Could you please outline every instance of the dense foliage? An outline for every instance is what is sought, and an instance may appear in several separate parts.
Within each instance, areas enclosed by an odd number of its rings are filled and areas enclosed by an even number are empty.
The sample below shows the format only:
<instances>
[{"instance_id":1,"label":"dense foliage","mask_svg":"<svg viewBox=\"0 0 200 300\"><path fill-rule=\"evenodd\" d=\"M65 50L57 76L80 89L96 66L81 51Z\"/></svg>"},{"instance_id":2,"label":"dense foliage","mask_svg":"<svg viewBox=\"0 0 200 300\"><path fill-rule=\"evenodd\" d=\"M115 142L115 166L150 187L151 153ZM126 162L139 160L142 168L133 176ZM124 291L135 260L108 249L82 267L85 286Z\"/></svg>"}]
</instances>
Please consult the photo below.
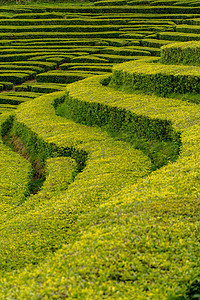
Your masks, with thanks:
<instances>
[{"instance_id":1,"label":"dense foliage","mask_svg":"<svg viewBox=\"0 0 200 300\"><path fill-rule=\"evenodd\" d=\"M68 3L56 4L24 4L0 6L0 163L0 225L1 235L0 258L0 299L7 299L160 299L198 299L200 295L200 240L199 219L200 169L199 52L199 42L180 42L199 38L200 3L196 1L153 1L106 0L73 5Z\"/></svg>"}]
</instances>

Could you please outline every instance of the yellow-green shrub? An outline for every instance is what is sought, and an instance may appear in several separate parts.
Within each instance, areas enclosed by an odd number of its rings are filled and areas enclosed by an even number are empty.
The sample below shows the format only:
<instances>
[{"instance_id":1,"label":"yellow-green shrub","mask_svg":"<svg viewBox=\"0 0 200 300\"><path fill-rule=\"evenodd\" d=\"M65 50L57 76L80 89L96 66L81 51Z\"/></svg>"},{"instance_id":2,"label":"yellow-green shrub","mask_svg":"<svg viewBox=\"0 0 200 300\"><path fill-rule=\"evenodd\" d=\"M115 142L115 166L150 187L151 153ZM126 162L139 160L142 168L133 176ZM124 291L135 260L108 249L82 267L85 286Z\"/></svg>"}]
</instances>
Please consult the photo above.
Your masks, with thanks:
<instances>
[{"instance_id":1,"label":"yellow-green shrub","mask_svg":"<svg viewBox=\"0 0 200 300\"><path fill-rule=\"evenodd\" d=\"M175 163L171 163L136 182L124 179L124 189L115 177L109 186L110 177L100 172L101 161L107 152L102 152L106 139L101 142L95 128L90 127L85 136L87 143L76 142L77 147L82 147L90 153L87 166L65 193L59 194L51 199L49 194L34 196L35 201L28 200L22 209L14 212L20 217L14 217L9 227L15 228L15 220L22 224L26 221L26 232L21 226L17 234L20 239L32 247L32 252L27 251L26 256L34 262L33 251L42 259L40 248L45 245L47 236L50 247L57 249L59 242L64 243L63 232L65 227L65 241L69 242L37 266L30 265L21 270L6 273L1 279L1 297L24 299L32 297L49 298L90 299L94 298L101 299L131 299L134 294L134 299L175 299L179 297L189 299L198 292L199 264L199 175L200 171L199 164L200 155L199 148L200 131L199 124L199 106L182 101L141 94L126 94L101 85L97 76L69 85L68 90L70 97L90 103L95 102L128 109L133 113L141 113L151 118L169 119L176 130L181 130L182 146L180 157ZM53 109L49 104L58 97L52 96L40 98L23 105L17 113L17 121L24 122L31 129L50 142L61 144L68 142L74 143L80 128L88 128L52 115ZM23 261L21 251L19 258L17 246L13 256ZM29 234L30 227L37 243L33 244ZM113 156L114 142L110 142L109 154ZM116 175L117 168L113 165L112 177ZM71 239L79 231L76 241ZM125 169L132 160L129 156ZM33 210L28 215L27 211L31 206ZM70 131L70 124L73 124L73 132ZM92 131L97 133L90 139ZM66 224L70 224L69 228L66 232ZM51 124L48 120L51 111ZM39 228L44 232L42 237ZM83 130L79 137L83 138ZM10 232L6 229L5 236ZM38 225L34 224L37 219Z\"/></svg>"},{"instance_id":2,"label":"yellow-green shrub","mask_svg":"<svg viewBox=\"0 0 200 300\"><path fill-rule=\"evenodd\" d=\"M96 128L89 127L75 123L56 116L52 105L55 100L65 98L65 92L60 92L40 97L30 101L28 105L22 105L17 111L16 118L13 122L11 132L14 136L18 136L25 146L32 159L44 162L49 156L67 155L76 159L79 170L83 171L77 175L75 181L69 185L67 191L63 190L62 183L63 179L60 173L58 179L61 184L56 185L56 190L44 187L49 185L52 179L48 179L39 193L28 198L17 208L7 213L6 218L10 220L9 222L2 222L1 227L3 231L1 253L1 268L5 270L22 268L25 264L36 263L42 260L45 256L61 247L63 243L68 243L76 238L76 234L79 230L76 226L76 220L79 213L87 211L92 207L105 200L114 193L118 191L127 183L135 182L139 177L144 176L149 172L151 164L149 159L141 151L133 149L130 145L124 142L114 140L107 134ZM10 129L11 123L9 119L8 121L3 123L2 134L6 134ZM88 157L86 166L83 165L86 153ZM11 232L15 232L15 239L11 238Z\"/></svg>"},{"instance_id":3,"label":"yellow-green shrub","mask_svg":"<svg viewBox=\"0 0 200 300\"><path fill-rule=\"evenodd\" d=\"M166 64L179 64L188 65L199 66L200 64L200 42L196 41L191 41L193 42L189 42L175 43L161 47L161 60L160 58L161 63Z\"/></svg>"},{"instance_id":4,"label":"yellow-green shrub","mask_svg":"<svg viewBox=\"0 0 200 300\"><path fill-rule=\"evenodd\" d=\"M32 171L31 164L18 154L14 153L11 149L4 145L0 135L0 163L1 167L0 186L0 198L1 214L3 218L5 213L16 206L22 201L24 201L25 197L29 195L29 187L32 176ZM1 125L9 118L9 114L3 114L0 118ZM6 130L6 127L3 128Z\"/></svg>"},{"instance_id":5,"label":"yellow-green shrub","mask_svg":"<svg viewBox=\"0 0 200 300\"><path fill-rule=\"evenodd\" d=\"M127 62L123 64L119 65L113 67L113 74L112 79L110 85L114 87L123 89L125 91L130 91L139 90L144 91L148 93L154 93L158 95L165 96L171 93L181 93L194 92L198 93L200 90L199 86L200 80L200 68L196 66L165 65L158 62L158 63L153 62L146 60L141 60L134 62Z\"/></svg>"}]
</instances>

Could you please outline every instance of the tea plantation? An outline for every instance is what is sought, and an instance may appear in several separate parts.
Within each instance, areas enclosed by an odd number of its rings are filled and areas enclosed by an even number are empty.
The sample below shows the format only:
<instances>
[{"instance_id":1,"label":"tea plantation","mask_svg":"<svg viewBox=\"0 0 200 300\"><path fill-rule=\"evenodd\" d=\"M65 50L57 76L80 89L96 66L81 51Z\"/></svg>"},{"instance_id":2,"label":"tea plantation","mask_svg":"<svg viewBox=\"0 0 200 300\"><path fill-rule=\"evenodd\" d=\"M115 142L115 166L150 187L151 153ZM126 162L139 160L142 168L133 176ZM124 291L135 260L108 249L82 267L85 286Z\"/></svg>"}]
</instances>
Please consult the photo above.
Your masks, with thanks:
<instances>
[{"instance_id":1,"label":"tea plantation","mask_svg":"<svg viewBox=\"0 0 200 300\"><path fill-rule=\"evenodd\" d=\"M177 300L200 299L200 109L200 0L102 0L86 2L46 1L10 1L0 4L0 208L0 299L34 299L96 299Z\"/></svg>"}]
</instances>

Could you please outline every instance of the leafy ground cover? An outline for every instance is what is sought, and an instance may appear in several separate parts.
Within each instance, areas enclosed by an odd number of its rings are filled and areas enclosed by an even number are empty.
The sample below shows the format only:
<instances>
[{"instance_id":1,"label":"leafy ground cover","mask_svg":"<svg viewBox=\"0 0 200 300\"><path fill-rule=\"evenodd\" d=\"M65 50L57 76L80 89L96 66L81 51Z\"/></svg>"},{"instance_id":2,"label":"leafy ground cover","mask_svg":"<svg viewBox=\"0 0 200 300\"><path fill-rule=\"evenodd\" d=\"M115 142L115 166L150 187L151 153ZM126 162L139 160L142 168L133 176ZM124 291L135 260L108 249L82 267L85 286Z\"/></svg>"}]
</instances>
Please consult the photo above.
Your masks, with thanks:
<instances>
[{"instance_id":1,"label":"leafy ground cover","mask_svg":"<svg viewBox=\"0 0 200 300\"><path fill-rule=\"evenodd\" d=\"M199 40L198 19L200 15L200 3L185 1L144 1L119 1L101 1L86 3L44 3L0 6L0 58L1 88L0 99L4 99L0 109L1 132L0 137L0 210L1 245L0 250L0 299L196 299L200 297L199 231L200 154L199 150L200 134L199 94L193 87L198 87L199 73L198 42L171 44L175 41ZM160 81L169 90L167 94L156 95L150 90L152 86L145 76L158 73L158 77L177 76L179 90L171 90L173 80L166 85L165 79ZM131 81L136 68L138 73L145 73L136 92ZM34 172L42 172L43 186L33 187ZM108 32L99 32L98 27L109 28ZM12 145L21 155L11 150L8 144ZM22 30L30 25L31 31ZM54 25L58 32L51 32ZM97 72L104 75L92 76Z\"/></svg>"}]
</instances>

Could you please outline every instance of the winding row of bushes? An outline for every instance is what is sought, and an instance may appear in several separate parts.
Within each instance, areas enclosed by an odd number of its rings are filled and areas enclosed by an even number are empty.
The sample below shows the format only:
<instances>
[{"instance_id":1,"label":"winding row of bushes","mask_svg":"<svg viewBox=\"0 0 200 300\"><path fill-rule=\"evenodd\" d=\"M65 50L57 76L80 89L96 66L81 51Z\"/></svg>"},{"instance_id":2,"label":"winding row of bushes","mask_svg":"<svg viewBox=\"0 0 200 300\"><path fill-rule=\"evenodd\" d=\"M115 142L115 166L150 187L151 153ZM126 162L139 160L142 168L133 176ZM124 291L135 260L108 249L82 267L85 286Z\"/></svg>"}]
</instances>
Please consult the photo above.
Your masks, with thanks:
<instances>
[{"instance_id":1,"label":"winding row of bushes","mask_svg":"<svg viewBox=\"0 0 200 300\"><path fill-rule=\"evenodd\" d=\"M134 182L141 176L145 176L149 171L151 164L149 159L138 150L134 149L127 144L123 142L113 140L108 134L102 132L96 128L89 128L83 125L79 125L69 120L64 120L56 116L52 105L57 98L60 102L65 96L65 91L47 96L43 96L21 106L12 127L9 118L2 126L2 135L7 134L9 130L11 135L19 137L26 147L27 152L31 155L31 159L44 162L49 156L56 156L56 152L60 155L68 151L68 155L74 153L74 158L80 158L80 154L82 154L79 165L84 164L85 154L88 153L88 160L86 166L67 190L60 191L59 182L61 178L57 178L58 183L56 190L51 187L42 189L38 194L28 198L17 207L5 215L2 215L1 224L4 234L4 244L1 248L1 270L19 269L23 268L25 264L37 263L45 258L49 254L61 247L63 243L68 243L76 238L76 233L78 229L73 225L80 213L86 211L100 202L104 201L114 192L119 191L126 182ZM15 242L10 237L10 229L15 232ZM62 195L68 197L69 201L61 201ZM10 219L9 224L3 222L5 217ZM28 123L24 122L24 118L27 119Z\"/></svg>"},{"instance_id":2,"label":"winding row of bushes","mask_svg":"<svg viewBox=\"0 0 200 300\"><path fill-rule=\"evenodd\" d=\"M172 93L178 93L182 94L187 93L199 93L200 73L200 68L195 66L186 66L170 65L166 65L159 63L155 63L155 60L146 60L137 61L136 63L132 62L124 63L120 65L114 67L114 73L112 79L110 83L111 86L125 90L137 90L144 91L148 93L154 93L158 95L164 96L168 95Z\"/></svg>"},{"instance_id":3,"label":"winding row of bushes","mask_svg":"<svg viewBox=\"0 0 200 300\"><path fill-rule=\"evenodd\" d=\"M89 155L87 165L65 192L54 194L41 193L29 199L18 209L6 214L11 216L9 224L2 225L7 249L1 256L5 263L6 254L12 258L12 265L19 268L2 277L1 294L7 297L28 298L32 294L38 297L61 297L87 299L91 297L117 299L125 297L130 298L134 295L135 299L167 299L181 296L187 298L194 294L200 270L198 262L199 253L198 240L198 230L199 142L198 106L178 100L160 98L155 96L126 94L101 85L100 79L105 81L105 77L93 77L68 85L68 96L64 99L64 93L38 98L20 107L16 114L19 129L26 127L44 140L60 146L69 144L88 151ZM137 126L142 125L142 120L156 118L161 120L172 129L171 133L181 131L182 146L180 155L176 162L170 164L145 177L144 167L149 168L148 159L140 156L140 164L136 153L127 144L111 139L104 133L99 131L94 127L88 127L54 116L52 103L56 105L64 101L73 108L71 117L76 118L77 122L88 122L93 120L95 109L97 113L93 125L99 125L107 107L109 115L108 121L119 126L117 118L121 118L128 109L130 114L143 115L138 119ZM15 231L15 240L12 252L7 240L10 228ZM47 256L47 260L39 263L51 250L55 254ZM31 245L30 249L22 246L22 242ZM24 269L19 269L28 261L29 265ZM17 229L19 218L22 225ZM134 174L140 178L137 182ZM40 264L35 266L29 262ZM9 264L1 267L9 268ZM171 132L166 130L166 136ZM14 284L16 289L10 289ZM146 129L150 126L146 122Z\"/></svg>"},{"instance_id":4,"label":"winding row of bushes","mask_svg":"<svg viewBox=\"0 0 200 300\"><path fill-rule=\"evenodd\" d=\"M191 42L184 42L166 46L161 48L161 60L160 58L161 63L168 64L179 64L188 65L199 66L200 64L200 42L193 41Z\"/></svg>"},{"instance_id":5,"label":"winding row of bushes","mask_svg":"<svg viewBox=\"0 0 200 300\"><path fill-rule=\"evenodd\" d=\"M82 39L83 35L74 37L70 40L60 39L57 33L44 41L40 38L48 35L35 36L21 35L11 36L12 40L1 40L0 44L18 51L24 47L24 53L10 60L25 60L12 62L7 70L17 71L13 66L34 66L45 69L46 74L39 72L37 79L43 81L58 80L58 84L29 82L15 88L21 100L30 99L16 110L15 117L1 114L1 135L14 141L36 169L42 165L46 171L46 180L38 194L30 195L32 172L30 163L10 150L0 141L2 174L1 179L0 227L1 233L0 264L0 299L133 299L191 299L199 296L199 172L199 141L200 137L199 118L199 106L177 99L146 95L144 91L153 92L153 73L157 73L156 82L159 93L165 94L175 90L170 86L175 79L179 92L198 91L199 79L198 67L164 65L151 58L114 67L111 82L108 76L87 77L94 71L79 69L78 74L89 78L68 85L67 90L30 100L37 93L65 89L59 82L71 76L78 63L83 69L83 63L94 64L107 64L139 58L139 56L124 56L124 46L142 46L140 39L153 33L142 28L140 32L117 31L120 37L110 35ZM39 18L49 17L75 21L74 14L85 13L89 17L96 13L95 18L102 19L102 10L106 21L118 19L125 21L127 17L147 20L158 19L174 20L178 23L185 19L198 15L199 7L173 6L164 6L162 1L155 1L155 6L132 1L135 6L83 6L56 7L57 13L52 13L56 6L20 6L0 8L3 13L21 13L21 20L30 18L29 13L35 11L32 17ZM98 46L102 53L94 53L85 49L69 59L51 51L31 57L26 56L29 46L45 47L58 45L60 41L68 45ZM147 47L157 46L171 41L155 39L167 36L167 32L150 35L144 53L149 56L153 54ZM143 89L142 93L130 94L133 75L131 69L137 70L138 87ZM171 54L174 49L166 47L161 50L164 63L169 63L168 50ZM50 71L66 60L73 69ZM183 50L180 44L171 59L176 63L176 55ZM112 89L115 82L119 86L124 85L124 92ZM168 35L173 41L173 34L187 38L183 33L175 32ZM184 53L179 60L181 64L189 58ZM117 56L108 47L119 47ZM15 97L13 92L7 94L10 98ZM169 85L164 81L170 77Z\"/></svg>"}]
</instances>

